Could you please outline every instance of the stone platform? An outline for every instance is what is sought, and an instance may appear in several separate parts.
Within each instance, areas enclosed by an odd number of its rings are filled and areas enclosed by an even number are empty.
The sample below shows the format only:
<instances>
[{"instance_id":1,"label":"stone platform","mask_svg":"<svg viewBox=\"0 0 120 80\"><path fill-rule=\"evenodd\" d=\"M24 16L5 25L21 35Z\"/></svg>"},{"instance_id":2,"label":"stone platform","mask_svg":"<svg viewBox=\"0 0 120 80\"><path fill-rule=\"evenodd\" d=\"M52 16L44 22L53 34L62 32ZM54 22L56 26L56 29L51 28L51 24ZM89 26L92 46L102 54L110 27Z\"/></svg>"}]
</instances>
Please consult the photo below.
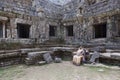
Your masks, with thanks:
<instances>
[{"instance_id":1,"label":"stone platform","mask_svg":"<svg viewBox=\"0 0 120 80\"><path fill-rule=\"evenodd\" d=\"M41 53L41 54L46 52L50 52L52 55L54 54L52 53L57 54L53 56L55 56L58 55L58 53L64 55L67 57L69 55L65 52L69 52L69 54L73 55L72 53L77 50L77 47L67 46L60 47L58 46L54 47L56 46L52 47L53 46L49 47L51 46L47 47L37 48L29 48L14 50L4 50L0 51L0 66L4 66L9 65L16 63L16 64L20 63L24 63L26 58L27 58L27 55L31 53L31 54L36 53ZM102 62L109 61L107 62L112 63L113 61L117 61L118 65L120 62L120 54L119 50L113 50L109 49L109 51L107 48L106 52L102 53L100 53L100 61ZM59 53L59 51L63 51L61 52Z\"/></svg>"}]
</instances>

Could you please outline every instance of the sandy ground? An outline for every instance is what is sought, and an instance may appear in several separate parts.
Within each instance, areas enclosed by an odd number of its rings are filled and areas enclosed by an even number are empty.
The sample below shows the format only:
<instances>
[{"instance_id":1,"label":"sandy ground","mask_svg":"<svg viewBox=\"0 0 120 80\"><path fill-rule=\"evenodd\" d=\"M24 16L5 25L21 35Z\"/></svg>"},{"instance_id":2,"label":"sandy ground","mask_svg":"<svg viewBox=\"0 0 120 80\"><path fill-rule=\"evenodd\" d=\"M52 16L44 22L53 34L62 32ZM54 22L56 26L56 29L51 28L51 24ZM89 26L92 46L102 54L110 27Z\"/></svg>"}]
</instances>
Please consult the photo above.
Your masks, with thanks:
<instances>
[{"instance_id":1,"label":"sandy ground","mask_svg":"<svg viewBox=\"0 0 120 80\"><path fill-rule=\"evenodd\" d=\"M75 66L71 64L73 63L67 62L63 62L61 63L53 63L45 65L39 66L30 66L30 67L23 65L19 65L6 68L0 68L0 80L120 80L120 69L111 69L103 67L99 67L83 66Z\"/></svg>"}]
</instances>

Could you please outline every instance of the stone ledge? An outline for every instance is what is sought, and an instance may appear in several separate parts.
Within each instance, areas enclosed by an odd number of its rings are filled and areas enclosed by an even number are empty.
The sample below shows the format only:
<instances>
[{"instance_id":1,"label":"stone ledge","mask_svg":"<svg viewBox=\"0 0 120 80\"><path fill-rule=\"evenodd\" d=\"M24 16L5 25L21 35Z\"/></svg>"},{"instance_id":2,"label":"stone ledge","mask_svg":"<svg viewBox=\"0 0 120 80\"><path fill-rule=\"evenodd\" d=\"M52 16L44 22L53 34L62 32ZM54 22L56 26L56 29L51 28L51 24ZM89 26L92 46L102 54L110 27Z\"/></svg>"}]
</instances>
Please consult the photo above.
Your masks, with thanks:
<instances>
[{"instance_id":1,"label":"stone ledge","mask_svg":"<svg viewBox=\"0 0 120 80\"><path fill-rule=\"evenodd\" d=\"M6 17L0 16L0 21L7 21L9 19Z\"/></svg>"}]
</instances>

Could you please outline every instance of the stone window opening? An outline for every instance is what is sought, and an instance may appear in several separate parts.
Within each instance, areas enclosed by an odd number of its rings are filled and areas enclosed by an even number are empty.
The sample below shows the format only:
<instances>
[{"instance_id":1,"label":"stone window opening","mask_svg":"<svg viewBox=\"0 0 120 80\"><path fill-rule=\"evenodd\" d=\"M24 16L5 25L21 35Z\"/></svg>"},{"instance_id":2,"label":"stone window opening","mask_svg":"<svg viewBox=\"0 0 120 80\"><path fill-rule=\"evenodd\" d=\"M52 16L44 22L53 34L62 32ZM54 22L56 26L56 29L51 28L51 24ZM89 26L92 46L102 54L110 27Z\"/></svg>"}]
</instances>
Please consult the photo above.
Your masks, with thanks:
<instances>
[{"instance_id":1,"label":"stone window opening","mask_svg":"<svg viewBox=\"0 0 120 80\"><path fill-rule=\"evenodd\" d=\"M50 25L49 28L49 36L51 37L55 37L56 35L56 26L54 26Z\"/></svg>"},{"instance_id":2,"label":"stone window opening","mask_svg":"<svg viewBox=\"0 0 120 80\"><path fill-rule=\"evenodd\" d=\"M81 15L83 13L83 9L81 7L79 9Z\"/></svg>"},{"instance_id":3,"label":"stone window opening","mask_svg":"<svg viewBox=\"0 0 120 80\"><path fill-rule=\"evenodd\" d=\"M29 38L30 30L30 25L26 24L22 24L18 23L17 26L17 30L18 38Z\"/></svg>"},{"instance_id":4,"label":"stone window opening","mask_svg":"<svg viewBox=\"0 0 120 80\"><path fill-rule=\"evenodd\" d=\"M71 37L74 36L73 25L68 26L66 28L67 32L67 36Z\"/></svg>"},{"instance_id":5,"label":"stone window opening","mask_svg":"<svg viewBox=\"0 0 120 80\"><path fill-rule=\"evenodd\" d=\"M93 30L94 28L94 38L106 38L107 31L107 27L106 23L102 23L100 24L95 24Z\"/></svg>"}]
</instances>

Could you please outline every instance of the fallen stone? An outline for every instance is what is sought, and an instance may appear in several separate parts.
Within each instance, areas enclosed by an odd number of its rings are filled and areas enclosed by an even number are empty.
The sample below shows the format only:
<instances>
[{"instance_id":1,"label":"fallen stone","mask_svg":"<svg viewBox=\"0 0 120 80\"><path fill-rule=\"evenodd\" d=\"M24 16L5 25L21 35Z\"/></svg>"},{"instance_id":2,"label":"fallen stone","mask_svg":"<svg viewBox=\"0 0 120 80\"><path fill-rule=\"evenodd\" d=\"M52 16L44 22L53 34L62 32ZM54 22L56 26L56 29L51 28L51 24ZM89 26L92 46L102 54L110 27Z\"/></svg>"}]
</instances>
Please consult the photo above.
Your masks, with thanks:
<instances>
[{"instance_id":1,"label":"fallen stone","mask_svg":"<svg viewBox=\"0 0 120 80\"><path fill-rule=\"evenodd\" d=\"M46 61L41 61L36 64L42 65L46 64Z\"/></svg>"},{"instance_id":2,"label":"fallen stone","mask_svg":"<svg viewBox=\"0 0 120 80\"><path fill-rule=\"evenodd\" d=\"M57 63L61 63L62 61L62 59L60 58L55 58L54 62Z\"/></svg>"},{"instance_id":3,"label":"fallen stone","mask_svg":"<svg viewBox=\"0 0 120 80\"><path fill-rule=\"evenodd\" d=\"M50 55L51 51L41 51L39 52L32 52L28 53L27 57L25 62L26 62L27 65L32 65L37 63L38 62L43 60L44 57L44 60L48 62L49 64L49 60L47 58L51 59L50 58L47 54L47 56L44 56L44 55L49 53Z\"/></svg>"},{"instance_id":4,"label":"fallen stone","mask_svg":"<svg viewBox=\"0 0 120 80\"><path fill-rule=\"evenodd\" d=\"M90 62L94 63L96 60L96 59L100 57L100 53L95 51L92 55L90 59Z\"/></svg>"},{"instance_id":5,"label":"fallen stone","mask_svg":"<svg viewBox=\"0 0 120 80\"><path fill-rule=\"evenodd\" d=\"M53 60L50 54L51 53L47 53L43 55L44 60L48 63L51 63Z\"/></svg>"}]
</instances>

